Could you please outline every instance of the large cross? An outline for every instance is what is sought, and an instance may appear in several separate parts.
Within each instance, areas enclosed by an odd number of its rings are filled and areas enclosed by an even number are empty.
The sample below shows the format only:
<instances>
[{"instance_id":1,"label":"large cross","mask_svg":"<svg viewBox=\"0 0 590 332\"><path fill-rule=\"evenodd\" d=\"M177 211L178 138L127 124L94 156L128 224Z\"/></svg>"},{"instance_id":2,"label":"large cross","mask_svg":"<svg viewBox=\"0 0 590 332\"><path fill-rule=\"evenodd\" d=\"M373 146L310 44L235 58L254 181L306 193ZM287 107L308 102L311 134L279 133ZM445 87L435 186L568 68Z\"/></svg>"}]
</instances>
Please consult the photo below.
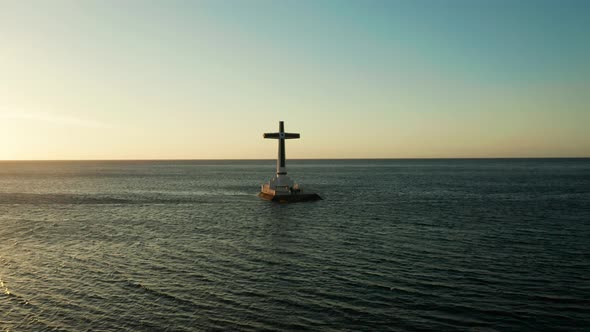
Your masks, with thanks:
<instances>
[{"instance_id":1,"label":"large cross","mask_svg":"<svg viewBox=\"0 0 590 332\"><path fill-rule=\"evenodd\" d=\"M286 167L285 158L286 160L285 153L285 139L296 139L300 138L300 133L284 133L284 125L283 121L280 121L279 126L279 133L264 133L263 136L264 138L273 139L279 139L279 147L277 163L277 175L287 175Z\"/></svg>"}]
</instances>

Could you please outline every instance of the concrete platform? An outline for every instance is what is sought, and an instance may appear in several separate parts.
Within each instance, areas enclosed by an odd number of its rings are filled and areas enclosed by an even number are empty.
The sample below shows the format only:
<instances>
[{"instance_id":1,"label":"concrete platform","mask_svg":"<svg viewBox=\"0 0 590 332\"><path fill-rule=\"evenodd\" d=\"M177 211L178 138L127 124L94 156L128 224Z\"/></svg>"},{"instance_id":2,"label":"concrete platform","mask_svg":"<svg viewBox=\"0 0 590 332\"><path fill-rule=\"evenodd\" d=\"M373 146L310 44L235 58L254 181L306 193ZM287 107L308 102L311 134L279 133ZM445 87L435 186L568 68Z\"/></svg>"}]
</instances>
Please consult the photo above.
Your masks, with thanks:
<instances>
[{"instance_id":1,"label":"concrete platform","mask_svg":"<svg viewBox=\"0 0 590 332\"><path fill-rule=\"evenodd\" d=\"M285 195L274 195L262 192L257 195L261 198L271 201L281 203L290 203L299 202L312 201L323 200L318 194L314 193L296 193Z\"/></svg>"}]
</instances>

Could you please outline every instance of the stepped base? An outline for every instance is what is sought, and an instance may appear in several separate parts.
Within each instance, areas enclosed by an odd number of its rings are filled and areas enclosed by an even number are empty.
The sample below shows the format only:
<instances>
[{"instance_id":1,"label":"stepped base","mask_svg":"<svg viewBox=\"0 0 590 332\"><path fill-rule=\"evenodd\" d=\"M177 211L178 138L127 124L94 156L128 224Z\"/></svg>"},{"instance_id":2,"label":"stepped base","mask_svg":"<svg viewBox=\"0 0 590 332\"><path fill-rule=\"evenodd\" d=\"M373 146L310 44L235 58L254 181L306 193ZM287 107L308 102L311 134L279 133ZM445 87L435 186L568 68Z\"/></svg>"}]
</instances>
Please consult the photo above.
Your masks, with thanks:
<instances>
[{"instance_id":1,"label":"stepped base","mask_svg":"<svg viewBox=\"0 0 590 332\"><path fill-rule=\"evenodd\" d=\"M272 194L263 192L259 192L258 196L266 200L281 203L289 203L310 201L323 200L318 194L314 193L304 193L298 192L300 193L282 194Z\"/></svg>"}]
</instances>

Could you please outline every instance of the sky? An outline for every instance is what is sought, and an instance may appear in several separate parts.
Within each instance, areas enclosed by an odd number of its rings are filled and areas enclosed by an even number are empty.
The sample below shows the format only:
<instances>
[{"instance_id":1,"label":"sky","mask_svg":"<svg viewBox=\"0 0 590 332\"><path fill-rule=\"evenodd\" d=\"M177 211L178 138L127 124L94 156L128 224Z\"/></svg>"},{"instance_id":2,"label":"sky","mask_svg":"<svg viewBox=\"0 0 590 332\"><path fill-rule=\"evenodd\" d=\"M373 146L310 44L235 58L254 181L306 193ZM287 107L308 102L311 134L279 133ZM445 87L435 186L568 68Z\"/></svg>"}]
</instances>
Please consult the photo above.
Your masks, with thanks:
<instances>
[{"instance_id":1,"label":"sky","mask_svg":"<svg viewBox=\"0 0 590 332\"><path fill-rule=\"evenodd\" d=\"M502 157L590 157L590 1L421 0L359 1L302 0L126 1L0 0L0 160L95 159L275 159L278 142L261 138L264 132L277 132L279 120L285 121L286 131L301 133L301 139L287 141L287 158L461 158Z\"/></svg>"}]
</instances>

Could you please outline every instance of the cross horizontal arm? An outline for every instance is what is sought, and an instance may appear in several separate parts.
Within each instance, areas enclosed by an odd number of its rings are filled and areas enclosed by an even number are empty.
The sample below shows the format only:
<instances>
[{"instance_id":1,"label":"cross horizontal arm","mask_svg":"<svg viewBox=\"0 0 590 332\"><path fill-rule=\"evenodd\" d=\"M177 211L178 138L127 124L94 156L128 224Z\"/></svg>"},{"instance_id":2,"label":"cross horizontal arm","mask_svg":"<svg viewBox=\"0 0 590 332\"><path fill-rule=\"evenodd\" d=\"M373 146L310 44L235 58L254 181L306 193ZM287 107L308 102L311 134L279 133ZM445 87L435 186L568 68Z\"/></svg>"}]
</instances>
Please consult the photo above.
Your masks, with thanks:
<instances>
[{"instance_id":1,"label":"cross horizontal arm","mask_svg":"<svg viewBox=\"0 0 590 332\"><path fill-rule=\"evenodd\" d=\"M264 133L263 136L264 138L279 139L280 137L280 133Z\"/></svg>"},{"instance_id":2,"label":"cross horizontal arm","mask_svg":"<svg viewBox=\"0 0 590 332\"><path fill-rule=\"evenodd\" d=\"M275 139L296 139L300 138L300 134L298 133L264 133L263 136L264 138Z\"/></svg>"}]
</instances>

